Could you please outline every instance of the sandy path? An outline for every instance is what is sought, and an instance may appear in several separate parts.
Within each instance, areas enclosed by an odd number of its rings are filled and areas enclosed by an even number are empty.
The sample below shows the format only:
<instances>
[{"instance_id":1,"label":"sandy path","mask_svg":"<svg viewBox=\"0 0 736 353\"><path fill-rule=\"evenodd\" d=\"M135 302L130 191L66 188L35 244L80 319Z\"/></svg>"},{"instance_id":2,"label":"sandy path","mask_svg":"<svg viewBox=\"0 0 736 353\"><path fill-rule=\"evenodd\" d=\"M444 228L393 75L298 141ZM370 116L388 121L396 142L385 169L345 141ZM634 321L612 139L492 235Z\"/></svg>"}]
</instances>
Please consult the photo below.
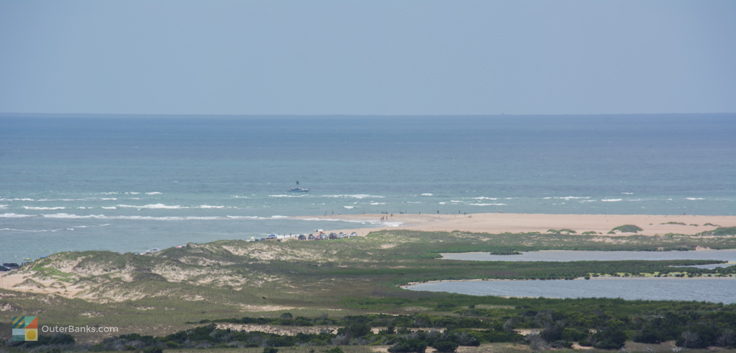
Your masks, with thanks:
<instances>
[{"instance_id":1,"label":"sandy path","mask_svg":"<svg viewBox=\"0 0 736 353\"><path fill-rule=\"evenodd\" d=\"M529 214L507 213L478 213L463 215L407 214L382 215L378 214L350 215L333 215L322 217L304 217L313 218L339 219L355 221L359 220L384 223L370 228L342 229L338 231L354 231L362 235L374 230L385 229L400 229L434 231L461 231L499 233L506 232L545 232L549 229L567 228L578 232L591 231L605 234L615 227L626 224L637 225L645 230L639 234L654 235L661 235L669 233L694 234L717 228L709 224L720 226L736 226L736 216L674 215L618 215L574 214ZM673 224L674 222L685 224Z\"/></svg>"}]
</instances>

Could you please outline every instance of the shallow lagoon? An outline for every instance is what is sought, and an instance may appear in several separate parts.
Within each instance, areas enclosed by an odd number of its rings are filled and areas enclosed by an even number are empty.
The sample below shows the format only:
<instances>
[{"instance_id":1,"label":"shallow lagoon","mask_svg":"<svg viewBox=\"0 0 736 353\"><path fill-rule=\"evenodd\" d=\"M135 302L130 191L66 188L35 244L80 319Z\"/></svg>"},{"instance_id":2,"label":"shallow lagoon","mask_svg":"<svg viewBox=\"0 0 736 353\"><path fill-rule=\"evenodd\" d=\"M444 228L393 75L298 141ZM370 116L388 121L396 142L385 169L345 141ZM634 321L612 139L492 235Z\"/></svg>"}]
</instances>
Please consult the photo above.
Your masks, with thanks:
<instances>
[{"instance_id":1,"label":"shallow lagoon","mask_svg":"<svg viewBox=\"0 0 736 353\"><path fill-rule=\"evenodd\" d=\"M525 252L515 255L493 255L487 252L447 253L442 253L442 259L453 260L478 261L499 261L560 262L583 261L618 261L641 260L655 261L672 260L716 260L732 262L736 262L736 249L727 249L725 250L672 251L592 251L570 250L548 250Z\"/></svg>"},{"instance_id":2,"label":"shallow lagoon","mask_svg":"<svg viewBox=\"0 0 736 353\"><path fill-rule=\"evenodd\" d=\"M577 298L620 298L628 300L673 300L717 302L729 304L736 303L736 278L645 278L638 278L602 278L567 280L497 280L441 281L416 284L404 286L405 289L417 291L446 292L471 295L483 295L513 297Z\"/></svg>"},{"instance_id":3,"label":"shallow lagoon","mask_svg":"<svg viewBox=\"0 0 736 353\"><path fill-rule=\"evenodd\" d=\"M420 291L449 292L463 294L520 297L573 298L620 298L630 300L690 300L729 303L736 303L736 278L666 278L636 277L634 278L602 278L567 280L498 280L440 281L409 285L403 288ZM716 260L730 262L725 264L695 265L692 267L710 268L733 266L736 261L736 249L721 250L681 251L590 251L568 250L549 250L526 252L514 255L493 255L487 252L442 253L442 260L489 261L567 262L578 261L620 261L643 260L653 261L674 260Z\"/></svg>"}]
</instances>

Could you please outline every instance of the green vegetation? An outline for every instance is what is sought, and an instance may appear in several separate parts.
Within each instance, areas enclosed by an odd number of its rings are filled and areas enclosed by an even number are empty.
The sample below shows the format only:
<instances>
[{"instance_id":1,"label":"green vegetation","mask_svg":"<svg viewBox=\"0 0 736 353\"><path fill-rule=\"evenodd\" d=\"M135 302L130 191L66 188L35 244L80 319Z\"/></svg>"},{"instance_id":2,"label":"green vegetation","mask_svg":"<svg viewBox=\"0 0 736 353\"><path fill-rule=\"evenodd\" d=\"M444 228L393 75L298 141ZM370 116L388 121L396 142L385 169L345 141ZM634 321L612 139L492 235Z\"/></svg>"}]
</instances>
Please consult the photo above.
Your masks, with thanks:
<instances>
[{"instance_id":1,"label":"green vegetation","mask_svg":"<svg viewBox=\"0 0 736 353\"><path fill-rule=\"evenodd\" d=\"M522 254L521 252L513 250L498 250L494 251L491 251L490 254L493 255L518 255Z\"/></svg>"},{"instance_id":2,"label":"green vegetation","mask_svg":"<svg viewBox=\"0 0 736 353\"><path fill-rule=\"evenodd\" d=\"M736 227L719 227L714 230L708 231L703 232L699 233L700 235L719 236L723 236L736 235Z\"/></svg>"},{"instance_id":3,"label":"green vegetation","mask_svg":"<svg viewBox=\"0 0 736 353\"><path fill-rule=\"evenodd\" d=\"M635 225L623 225L615 227L608 232L608 234L615 234L616 232L623 233L637 233L641 231L643 231L643 229Z\"/></svg>"},{"instance_id":4,"label":"green vegetation","mask_svg":"<svg viewBox=\"0 0 736 353\"><path fill-rule=\"evenodd\" d=\"M575 234L578 233L574 230L564 228L566 229L549 229L548 228L547 233L554 234L567 234L567 235L571 234Z\"/></svg>"},{"instance_id":5,"label":"green vegetation","mask_svg":"<svg viewBox=\"0 0 736 353\"><path fill-rule=\"evenodd\" d=\"M120 327L116 337L76 334L74 348L108 350L179 349L240 347L251 353L261 353L264 347L277 347L281 353L297 353L289 347L322 347L311 353L322 353L337 346L346 353L368 353L369 349L352 347L386 346L395 351L418 351L429 346L441 352L450 352L460 347L502 343L565 349L575 342L603 349L619 348L623 341L653 342L676 341L683 347L731 346L736 306L688 302L627 301L612 299L576 299L565 300L483 297L408 291L398 287L409 282L448 279L498 278L513 279L548 279L594 277L599 275L698 276L728 276L736 274L736 267L715 269L677 268L671 266L715 263L720 261L673 261L497 262L441 260L439 253L475 251L505 254L539 250L691 250L701 246L717 249L736 248L736 236L705 237L682 235L651 236L633 235L620 239L594 234L485 234L462 232L381 231L364 237L323 242L277 241L250 242L233 240L183 246L148 255L126 254L97 251L59 253L29 264L16 273L29 276L26 285L62 294L48 295L0 290L0 333L8 330L9 317L36 312L47 325L100 325ZM255 331L241 332L217 326L224 324L261 325L299 330L304 327L336 326L338 331L288 335ZM516 329L541 329L539 337L521 337ZM62 296L68 287L80 293L75 300Z\"/></svg>"}]
</instances>

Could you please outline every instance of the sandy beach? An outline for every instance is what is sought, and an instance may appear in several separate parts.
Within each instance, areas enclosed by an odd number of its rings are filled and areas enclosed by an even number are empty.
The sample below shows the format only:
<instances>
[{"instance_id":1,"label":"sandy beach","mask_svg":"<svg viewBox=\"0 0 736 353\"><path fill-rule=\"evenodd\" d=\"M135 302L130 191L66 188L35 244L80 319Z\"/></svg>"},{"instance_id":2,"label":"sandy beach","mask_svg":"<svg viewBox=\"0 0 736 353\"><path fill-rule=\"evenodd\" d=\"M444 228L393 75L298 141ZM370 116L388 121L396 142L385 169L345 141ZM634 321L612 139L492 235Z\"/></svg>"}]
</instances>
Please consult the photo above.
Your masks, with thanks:
<instances>
[{"instance_id":1,"label":"sandy beach","mask_svg":"<svg viewBox=\"0 0 736 353\"><path fill-rule=\"evenodd\" d=\"M644 230L637 234L650 235L663 235L668 233L687 234L694 234L720 227L736 226L736 216L678 215L609 215L587 214L531 214L509 213L476 213L455 215L439 214L393 214L335 215L308 218L318 218L376 222L375 227L351 229L340 229L339 231L357 232L362 235L372 231L384 229L398 229L432 231L460 231L498 233L509 232L515 233L524 232L546 232L550 229L573 229L579 234L588 231L606 234L614 227L627 224L636 225ZM616 234L617 235L630 235L634 233Z\"/></svg>"}]
</instances>

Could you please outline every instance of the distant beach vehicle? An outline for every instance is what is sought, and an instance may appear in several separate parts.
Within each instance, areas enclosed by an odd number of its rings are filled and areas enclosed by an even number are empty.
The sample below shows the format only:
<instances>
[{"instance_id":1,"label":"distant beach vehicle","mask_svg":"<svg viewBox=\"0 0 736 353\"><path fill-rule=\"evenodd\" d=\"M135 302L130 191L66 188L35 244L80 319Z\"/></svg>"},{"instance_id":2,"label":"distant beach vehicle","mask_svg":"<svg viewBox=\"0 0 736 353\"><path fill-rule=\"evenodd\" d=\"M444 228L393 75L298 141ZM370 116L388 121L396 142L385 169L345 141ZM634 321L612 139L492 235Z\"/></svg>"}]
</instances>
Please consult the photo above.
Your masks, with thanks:
<instances>
[{"instance_id":1,"label":"distant beach vehicle","mask_svg":"<svg viewBox=\"0 0 736 353\"><path fill-rule=\"evenodd\" d=\"M289 188L289 192L294 192L305 193L310 191L308 190L310 189L301 187L299 181L296 181L296 186L290 189Z\"/></svg>"}]
</instances>

